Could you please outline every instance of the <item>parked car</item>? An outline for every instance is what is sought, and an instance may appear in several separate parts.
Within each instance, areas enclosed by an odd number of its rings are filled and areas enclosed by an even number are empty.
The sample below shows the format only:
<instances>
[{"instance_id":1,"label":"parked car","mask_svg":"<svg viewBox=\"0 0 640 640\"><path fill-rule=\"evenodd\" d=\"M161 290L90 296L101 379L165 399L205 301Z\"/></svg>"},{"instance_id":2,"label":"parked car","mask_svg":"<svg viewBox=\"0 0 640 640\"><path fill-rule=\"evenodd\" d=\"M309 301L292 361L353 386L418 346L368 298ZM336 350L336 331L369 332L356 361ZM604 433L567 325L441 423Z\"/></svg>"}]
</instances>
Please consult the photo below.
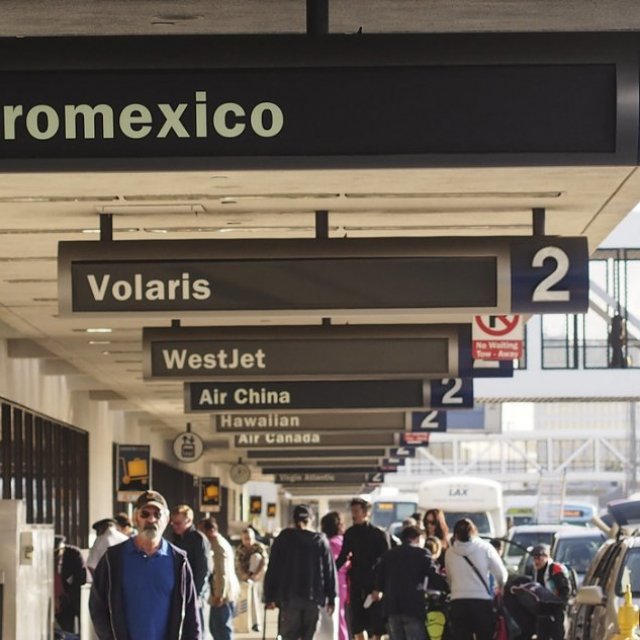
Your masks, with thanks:
<instances>
[{"instance_id":1,"label":"parked car","mask_svg":"<svg viewBox=\"0 0 640 640\"><path fill-rule=\"evenodd\" d=\"M520 525L512 527L507 534L507 541L504 546L502 557L506 567L512 572L520 572L519 565L524 557L526 561L526 550L538 544L547 544L551 546L554 535L559 531L581 531L585 528L579 526L558 524L536 524L534 525Z\"/></svg>"},{"instance_id":2,"label":"parked car","mask_svg":"<svg viewBox=\"0 0 640 640\"><path fill-rule=\"evenodd\" d=\"M636 527L640 521L640 500L632 504L628 501L618 501L608 506L607 518L615 527L612 532L616 535L608 540L601 546L584 578L582 586L578 590L570 616L571 622L567 640L611 640L619 632L618 623L618 610L623 601L623 596L626 586L630 585L634 603L640 606L640 536ZM636 633L635 638L640 638L640 633Z\"/></svg>"},{"instance_id":3,"label":"parked car","mask_svg":"<svg viewBox=\"0 0 640 640\"><path fill-rule=\"evenodd\" d=\"M570 571L576 589L581 585L594 557L600 547L606 541L606 536L600 529L581 527L565 527L552 534L552 539L550 543L550 554L554 561L564 564ZM533 577L534 573L533 560L529 553L525 553L521 558L516 571L516 575L523 575Z\"/></svg>"},{"instance_id":4,"label":"parked car","mask_svg":"<svg viewBox=\"0 0 640 640\"><path fill-rule=\"evenodd\" d=\"M554 560L563 564L575 572L576 585L580 587L595 555L600 547L606 540L605 534L597 528L591 528L581 527L579 531L571 530L559 530L554 536L551 548L551 556Z\"/></svg>"}]
</instances>

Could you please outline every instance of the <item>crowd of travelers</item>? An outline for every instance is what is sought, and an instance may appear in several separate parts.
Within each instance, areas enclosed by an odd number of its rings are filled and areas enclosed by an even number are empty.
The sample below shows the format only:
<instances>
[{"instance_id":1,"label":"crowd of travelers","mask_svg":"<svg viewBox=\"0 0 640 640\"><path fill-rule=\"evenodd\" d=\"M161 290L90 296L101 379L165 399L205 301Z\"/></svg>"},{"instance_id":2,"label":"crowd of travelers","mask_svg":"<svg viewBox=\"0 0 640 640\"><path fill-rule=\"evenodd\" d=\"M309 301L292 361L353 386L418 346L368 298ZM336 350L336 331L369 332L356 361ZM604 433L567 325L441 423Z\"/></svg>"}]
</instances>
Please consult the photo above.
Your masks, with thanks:
<instances>
[{"instance_id":1,"label":"crowd of travelers","mask_svg":"<svg viewBox=\"0 0 640 640\"><path fill-rule=\"evenodd\" d=\"M384 635L393 640L556 640L564 639L564 613L571 589L565 567L551 560L548 547L539 544L532 550L534 579L510 579L495 544L481 538L473 522L467 518L458 519L450 533L442 510L430 509L405 520L398 539L369 522L370 503L359 497L349 503L353 525L347 528L340 512L325 513L316 531L315 515L308 505L295 506L292 526L279 532L268 550L251 527L244 529L235 550L219 530L216 520L210 517L195 524L193 510L185 504L170 509L163 495L149 490L138 497L131 520L125 513L94 523L97 536L85 565L81 552L57 535L55 555L56 620L60 631L71 631L80 608L80 586L91 580L89 610L98 640L233 640L236 609L243 585L253 632L263 631L268 611L277 610L277 640L377 640Z\"/></svg>"}]
</instances>

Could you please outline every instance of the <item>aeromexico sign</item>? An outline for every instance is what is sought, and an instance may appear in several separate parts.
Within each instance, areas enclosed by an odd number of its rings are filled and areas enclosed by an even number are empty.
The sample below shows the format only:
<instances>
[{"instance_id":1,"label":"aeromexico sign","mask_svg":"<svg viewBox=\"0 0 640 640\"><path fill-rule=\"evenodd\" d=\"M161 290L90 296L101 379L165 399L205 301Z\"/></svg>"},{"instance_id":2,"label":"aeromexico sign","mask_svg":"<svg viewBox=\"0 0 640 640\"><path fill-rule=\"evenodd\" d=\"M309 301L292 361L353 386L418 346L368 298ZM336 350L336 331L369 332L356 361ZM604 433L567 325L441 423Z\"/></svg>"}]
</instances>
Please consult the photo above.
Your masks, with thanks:
<instances>
[{"instance_id":1,"label":"aeromexico sign","mask_svg":"<svg viewBox=\"0 0 640 640\"><path fill-rule=\"evenodd\" d=\"M282 131L284 124L284 113L276 103L265 101L246 107L236 102L223 102L212 106L208 104L207 92L196 90L189 100L170 103L157 102L144 104L135 102L114 106L103 102L94 103L34 104L4 104L1 136L4 141L48 141L52 140L79 141L99 140L106 141L119 140L126 141L150 139L194 139L211 138L234 139L244 135L256 138L272 138Z\"/></svg>"},{"instance_id":2,"label":"aeromexico sign","mask_svg":"<svg viewBox=\"0 0 640 640\"><path fill-rule=\"evenodd\" d=\"M89 169L107 165L153 167L162 159L168 167L178 158L193 166L227 166L231 157L236 164L300 166L300 158L317 166L345 164L389 166L390 158L418 165L484 164L489 157L506 166L534 159L536 163L632 164L637 159L637 145L629 142L633 125L637 128L637 102L622 100L618 96L634 95L639 80L625 56L633 60L635 41L617 36L613 41L594 35L586 42L569 34L525 39L493 34L482 36L364 35L312 39L298 36L83 39L50 39L43 42L20 41L3 43L0 53L0 168L10 168L8 160L20 160L20 167L57 160Z\"/></svg>"},{"instance_id":3,"label":"aeromexico sign","mask_svg":"<svg viewBox=\"0 0 640 640\"><path fill-rule=\"evenodd\" d=\"M0 157L27 158L36 153L45 158L161 157L379 155L475 153L614 152L615 139L615 67L602 65L546 65L539 69L527 64L479 67L472 65L445 68L433 66L251 69L82 71L34 72L0 74L3 88Z\"/></svg>"}]
</instances>

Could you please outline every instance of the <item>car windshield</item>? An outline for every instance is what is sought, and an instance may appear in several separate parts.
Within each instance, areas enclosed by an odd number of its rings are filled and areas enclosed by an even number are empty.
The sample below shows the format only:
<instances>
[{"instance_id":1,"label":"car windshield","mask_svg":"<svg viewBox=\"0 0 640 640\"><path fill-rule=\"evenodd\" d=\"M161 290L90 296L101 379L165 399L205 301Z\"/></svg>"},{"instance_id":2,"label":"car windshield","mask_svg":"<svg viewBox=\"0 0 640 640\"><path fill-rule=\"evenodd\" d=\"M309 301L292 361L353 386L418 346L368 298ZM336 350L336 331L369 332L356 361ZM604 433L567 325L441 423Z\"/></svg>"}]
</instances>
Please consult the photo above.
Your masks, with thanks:
<instances>
[{"instance_id":1,"label":"car windshield","mask_svg":"<svg viewBox=\"0 0 640 640\"><path fill-rule=\"evenodd\" d=\"M474 523L480 535L487 535L491 534L491 523L486 512L452 512L445 512L445 517L447 525L450 531L452 531L454 526L457 521L463 518L468 518Z\"/></svg>"},{"instance_id":2,"label":"car windshield","mask_svg":"<svg viewBox=\"0 0 640 640\"><path fill-rule=\"evenodd\" d=\"M555 560L571 567L578 573L583 574L587 572L592 560L603 541L602 536L596 534L592 537L561 538L557 540L553 555Z\"/></svg>"},{"instance_id":3,"label":"car windshield","mask_svg":"<svg viewBox=\"0 0 640 640\"><path fill-rule=\"evenodd\" d=\"M630 548L626 554L620 571L618 577L616 585L616 595L621 596L623 595L627 585L630 585L633 597L640 597L640 548Z\"/></svg>"},{"instance_id":4,"label":"car windshield","mask_svg":"<svg viewBox=\"0 0 640 640\"><path fill-rule=\"evenodd\" d=\"M546 531L535 531L531 532L514 532L510 543L507 544L506 555L513 557L520 557L524 555L526 549L539 544L551 544L553 538L554 532Z\"/></svg>"}]
</instances>

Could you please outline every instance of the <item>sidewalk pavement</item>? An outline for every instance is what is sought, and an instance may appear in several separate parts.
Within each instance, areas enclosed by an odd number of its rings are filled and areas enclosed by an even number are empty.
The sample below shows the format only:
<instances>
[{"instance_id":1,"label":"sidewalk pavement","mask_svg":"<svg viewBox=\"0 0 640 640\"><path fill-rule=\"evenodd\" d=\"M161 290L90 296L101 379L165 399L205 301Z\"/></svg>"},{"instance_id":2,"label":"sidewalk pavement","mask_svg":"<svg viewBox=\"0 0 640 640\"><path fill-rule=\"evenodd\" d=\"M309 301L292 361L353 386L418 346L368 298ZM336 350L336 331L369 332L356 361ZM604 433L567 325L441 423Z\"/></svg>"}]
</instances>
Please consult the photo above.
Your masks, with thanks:
<instances>
[{"instance_id":1,"label":"sidewalk pavement","mask_svg":"<svg viewBox=\"0 0 640 640\"><path fill-rule=\"evenodd\" d=\"M278 609L275 610L267 611L265 640L275 640L277 635L277 629ZM260 631L251 631L244 633L240 633L238 632L234 633L234 640L262 640L263 636L262 623L261 621Z\"/></svg>"}]
</instances>

